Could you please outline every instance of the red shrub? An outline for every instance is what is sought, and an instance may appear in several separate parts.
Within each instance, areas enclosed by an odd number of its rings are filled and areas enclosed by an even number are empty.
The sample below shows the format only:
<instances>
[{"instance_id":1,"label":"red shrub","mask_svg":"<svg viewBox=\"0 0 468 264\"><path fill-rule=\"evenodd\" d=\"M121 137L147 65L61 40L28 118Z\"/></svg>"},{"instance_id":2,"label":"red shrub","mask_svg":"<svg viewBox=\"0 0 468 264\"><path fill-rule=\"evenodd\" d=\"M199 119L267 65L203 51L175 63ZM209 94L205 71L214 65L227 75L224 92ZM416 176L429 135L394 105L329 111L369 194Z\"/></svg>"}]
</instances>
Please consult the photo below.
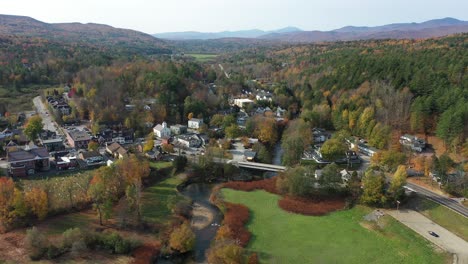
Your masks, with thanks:
<instances>
[{"instance_id":1,"label":"red shrub","mask_svg":"<svg viewBox=\"0 0 468 264\"><path fill-rule=\"evenodd\" d=\"M143 244L143 245L137 248L133 251L132 255L134 259L131 264L142 264L153 263L159 254L161 245L159 245Z\"/></svg>"},{"instance_id":2,"label":"red shrub","mask_svg":"<svg viewBox=\"0 0 468 264\"><path fill-rule=\"evenodd\" d=\"M245 226L249 220L250 214L248 209L246 206L238 204L226 203L226 211L224 219L224 224L228 226L231 231L233 235L233 239L239 242L242 247L246 246L250 240L251 234L245 227Z\"/></svg>"},{"instance_id":3,"label":"red shrub","mask_svg":"<svg viewBox=\"0 0 468 264\"><path fill-rule=\"evenodd\" d=\"M312 199L285 196L280 200L278 202L279 207L286 211L306 215L313 215L315 216L324 215L328 213L345 208L345 202L344 198Z\"/></svg>"},{"instance_id":4,"label":"red shrub","mask_svg":"<svg viewBox=\"0 0 468 264\"><path fill-rule=\"evenodd\" d=\"M260 190L264 190L268 192L276 194L278 193L276 189L276 177L274 178L266 179L262 180L246 182L235 181L231 182L224 183L223 186L224 188L228 188L236 190L247 191Z\"/></svg>"}]
</instances>

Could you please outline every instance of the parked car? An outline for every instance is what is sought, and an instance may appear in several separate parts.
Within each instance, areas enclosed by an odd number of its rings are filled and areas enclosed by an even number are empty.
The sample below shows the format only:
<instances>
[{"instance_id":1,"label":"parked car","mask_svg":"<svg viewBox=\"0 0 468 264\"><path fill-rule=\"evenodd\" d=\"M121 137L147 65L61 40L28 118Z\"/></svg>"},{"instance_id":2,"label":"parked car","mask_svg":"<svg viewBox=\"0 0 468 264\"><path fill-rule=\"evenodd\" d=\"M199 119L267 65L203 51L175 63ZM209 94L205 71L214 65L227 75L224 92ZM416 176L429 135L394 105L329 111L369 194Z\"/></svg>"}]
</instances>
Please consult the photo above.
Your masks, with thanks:
<instances>
[{"instance_id":1,"label":"parked car","mask_svg":"<svg viewBox=\"0 0 468 264\"><path fill-rule=\"evenodd\" d=\"M428 231L428 232L430 235L435 237L437 238L440 236L438 234L432 231Z\"/></svg>"}]
</instances>

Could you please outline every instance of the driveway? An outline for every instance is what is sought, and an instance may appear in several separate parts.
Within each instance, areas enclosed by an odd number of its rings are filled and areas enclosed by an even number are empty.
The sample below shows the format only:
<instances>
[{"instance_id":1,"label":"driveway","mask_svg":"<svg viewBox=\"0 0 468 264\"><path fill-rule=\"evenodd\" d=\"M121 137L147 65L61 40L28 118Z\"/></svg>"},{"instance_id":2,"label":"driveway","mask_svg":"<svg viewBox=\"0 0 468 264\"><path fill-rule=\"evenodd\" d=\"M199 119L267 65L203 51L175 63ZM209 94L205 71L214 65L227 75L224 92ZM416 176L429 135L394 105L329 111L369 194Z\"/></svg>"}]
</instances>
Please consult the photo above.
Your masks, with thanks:
<instances>
[{"instance_id":1,"label":"driveway","mask_svg":"<svg viewBox=\"0 0 468 264\"><path fill-rule=\"evenodd\" d=\"M389 210L387 213L428 240L449 252L457 255L458 261L453 263L464 264L468 264L468 242L455 235L446 229L440 226L416 211L407 209L400 210ZM429 234L428 231L432 231L438 234L440 237L434 237Z\"/></svg>"}]
</instances>

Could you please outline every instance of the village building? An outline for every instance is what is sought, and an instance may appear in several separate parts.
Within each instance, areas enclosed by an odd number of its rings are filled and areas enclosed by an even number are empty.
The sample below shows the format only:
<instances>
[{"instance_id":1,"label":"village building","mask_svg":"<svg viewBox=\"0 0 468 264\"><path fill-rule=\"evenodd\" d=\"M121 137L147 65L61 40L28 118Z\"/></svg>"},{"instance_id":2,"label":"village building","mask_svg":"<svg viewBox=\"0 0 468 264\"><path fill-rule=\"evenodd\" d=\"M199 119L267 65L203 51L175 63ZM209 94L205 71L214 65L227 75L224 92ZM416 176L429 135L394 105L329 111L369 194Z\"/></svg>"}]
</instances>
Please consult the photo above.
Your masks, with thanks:
<instances>
[{"instance_id":1,"label":"village building","mask_svg":"<svg viewBox=\"0 0 468 264\"><path fill-rule=\"evenodd\" d=\"M188 127L192 129L200 129L200 127L204 124L203 119L193 118L188 121Z\"/></svg>"},{"instance_id":2,"label":"village building","mask_svg":"<svg viewBox=\"0 0 468 264\"><path fill-rule=\"evenodd\" d=\"M31 148L27 147L24 150L19 148L14 151L7 152L8 172L10 176L21 177L34 174L41 171L48 171L50 168L49 154L46 148L39 148L35 147Z\"/></svg>"},{"instance_id":3,"label":"village building","mask_svg":"<svg viewBox=\"0 0 468 264\"><path fill-rule=\"evenodd\" d=\"M161 124L156 125L153 129L154 135L159 138L167 138L171 136L171 131L168 127L166 122L164 122Z\"/></svg>"}]
</instances>

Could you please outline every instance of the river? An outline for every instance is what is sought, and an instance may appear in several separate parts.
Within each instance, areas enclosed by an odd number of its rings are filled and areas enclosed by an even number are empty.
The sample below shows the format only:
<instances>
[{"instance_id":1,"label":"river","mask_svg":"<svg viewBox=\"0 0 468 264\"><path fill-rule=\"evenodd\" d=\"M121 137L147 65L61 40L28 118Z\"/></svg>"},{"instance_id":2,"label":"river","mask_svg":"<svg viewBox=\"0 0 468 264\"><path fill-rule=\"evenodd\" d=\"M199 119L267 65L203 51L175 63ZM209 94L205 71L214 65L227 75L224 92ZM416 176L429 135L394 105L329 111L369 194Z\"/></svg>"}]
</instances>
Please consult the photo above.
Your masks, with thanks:
<instances>
[{"instance_id":1,"label":"river","mask_svg":"<svg viewBox=\"0 0 468 264\"><path fill-rule=\"evenodd\" d=\"M215 236L220 224L222 223L223 216L219 209L209 201L212 189L214 185L202 183L192 183L185 187L181 192L184 195L193 200L193 215L191 224L196 236L195 254L194 258L197 263L205 263L206 258L205 255L206 251L210 246L211 241Z\"/></svg>"}]
</instances>

